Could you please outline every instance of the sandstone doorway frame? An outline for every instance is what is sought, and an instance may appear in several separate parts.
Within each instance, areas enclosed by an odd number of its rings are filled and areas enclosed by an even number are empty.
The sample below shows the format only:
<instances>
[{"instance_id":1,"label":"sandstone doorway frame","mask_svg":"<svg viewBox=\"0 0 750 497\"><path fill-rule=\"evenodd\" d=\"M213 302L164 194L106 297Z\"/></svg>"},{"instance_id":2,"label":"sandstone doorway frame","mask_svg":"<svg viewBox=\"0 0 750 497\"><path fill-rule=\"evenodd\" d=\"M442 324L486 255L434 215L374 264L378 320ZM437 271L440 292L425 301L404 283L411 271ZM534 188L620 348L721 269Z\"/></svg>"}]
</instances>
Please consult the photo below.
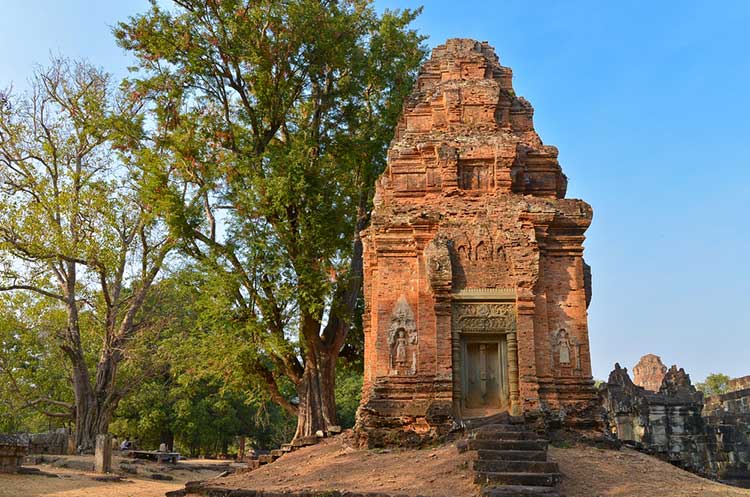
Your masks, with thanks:
<instances>
[{"instance_id":1,"label":"sandstone doorway frame","mask_svg":"<svg viewBox=\"0 0 750 497\"><path fill-rule=\"evenodd\" d=\"M452 294L451 311L452 366L453 406L457 419L461 420L479 416L507 411L512 415L520 414L518 359L516 289L491 289L465 289ZM474 412L464 407L464 378L466 355L465 346L467 342L501 343L503 337L506 345L507 369L505 373L508 385L508 402L506 406L498 405L494 412Z\"/></svg>"}]
</instances>

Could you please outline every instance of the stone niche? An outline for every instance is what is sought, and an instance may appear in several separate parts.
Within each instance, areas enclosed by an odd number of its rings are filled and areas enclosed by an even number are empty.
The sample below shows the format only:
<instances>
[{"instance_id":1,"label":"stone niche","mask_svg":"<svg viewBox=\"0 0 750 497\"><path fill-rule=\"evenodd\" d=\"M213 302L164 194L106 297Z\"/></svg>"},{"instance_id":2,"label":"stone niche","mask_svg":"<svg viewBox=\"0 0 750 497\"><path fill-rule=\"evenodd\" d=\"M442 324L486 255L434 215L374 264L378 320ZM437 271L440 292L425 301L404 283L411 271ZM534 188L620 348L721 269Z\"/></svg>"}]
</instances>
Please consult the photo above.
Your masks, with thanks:
<instances>
[{"instance_id":1,"label":"stone niche","mask_svg":"<svg viewBox=\"0 0 750 497\"><path fill-rule=\"evenodd\" d=\"M586 311L590 297L590 271L583 259L584 234L592 219L592 207L580 200L565 198L567 181L557 160L557 148L543 144L533 127L533 107L513 91L511 69L501 66L493 48L485 42L453 38L435 49L423 66L411 96L407 100L388 153L388 167L378 180L370 226L363 232L365 276L365 366L363 392L356 429L362 443L371 446L424 442L441 436L469 419L505 412L582 428L597 426L598 402L592 379Z\"/></svg>"}]
</instances>

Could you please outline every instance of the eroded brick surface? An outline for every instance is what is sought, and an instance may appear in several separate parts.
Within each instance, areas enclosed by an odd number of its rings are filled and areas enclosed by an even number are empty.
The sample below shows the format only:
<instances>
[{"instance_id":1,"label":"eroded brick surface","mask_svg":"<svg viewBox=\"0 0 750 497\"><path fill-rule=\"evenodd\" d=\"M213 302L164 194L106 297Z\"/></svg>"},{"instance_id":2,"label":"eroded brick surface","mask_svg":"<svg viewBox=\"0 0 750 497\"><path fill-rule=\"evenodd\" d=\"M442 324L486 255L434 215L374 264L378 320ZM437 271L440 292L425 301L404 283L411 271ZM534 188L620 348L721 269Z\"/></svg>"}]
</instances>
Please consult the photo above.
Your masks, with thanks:
<instances>
[{"instance_id":1,"label":"eroded brick surface","mask_svg":"<svg viewBox=\"0 0 750 497\"><path fill-rule=\"evenodd\" d=\"M514 333L508 337L505 376L507 401L499 410L546 415L569 424L593 424L590 409L596 402L591 375L587 321L588 286L582 244L592 217L592 208L581 200L565 198L567 180L557 160L557 148L543 144L533 127L532 105L513 91L511 69L501 66L492 46L472 40L452 39L437 48L424 65L415 88L406 105L388 154L388 168L378 180L371 225L363 234L365 245L365 379L358 421L359 434L371 445L424 440L443 434L462 417L461 352L454 315L461 299L475 297L472 303L501 305L480 308L466 319L480 319L482 313L489 313L489 328L503 326ZM413 319L413 334L408 319Z\"/></svg>"},{"instance_id":2,"label":"eroded brick surface","mask_svg":"<svg viewBox=\"0 0 750 497\"><path fill-rule=\"evenodd\" d=\"M640 358L638 363L633 369L633 383L644 388L649 391L654 392L658 392L667 371L667 367L662 362L659 356L652 354L647 354Z\"/></svg>"}]
</instances>

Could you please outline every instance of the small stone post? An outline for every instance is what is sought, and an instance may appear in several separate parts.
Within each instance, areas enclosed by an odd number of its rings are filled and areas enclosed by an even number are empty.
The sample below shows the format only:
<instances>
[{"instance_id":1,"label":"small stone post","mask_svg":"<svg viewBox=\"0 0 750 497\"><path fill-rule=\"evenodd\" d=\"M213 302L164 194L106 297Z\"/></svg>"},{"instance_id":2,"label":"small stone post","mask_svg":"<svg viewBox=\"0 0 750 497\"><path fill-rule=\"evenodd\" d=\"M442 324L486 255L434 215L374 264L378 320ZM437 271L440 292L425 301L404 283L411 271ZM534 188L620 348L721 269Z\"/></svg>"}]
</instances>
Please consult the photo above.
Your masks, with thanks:
<instances>
[{"instance_id":1,"label":"small stone post","mask_svg":"<svg viewBox=\"0 0 750 497\"><path fill-rule=\"evenodd\" d=\"M74 455L77 453L76 440L76 433L71 431L68 435L67 444L67 450L66 454L69 455Z\"/></svg>"},{"instance_id":2,"label":"small stone post","mask_svg":"<svg viewBox=\"0 0 750 497\"><path fill-rule=\"evenodd\" d=\"M95 472L100 473L109 473L111 469L112 452L111 447L111 435L107 434L99 434L96 436L95 449Z\"/></svg>"}]
</instances>

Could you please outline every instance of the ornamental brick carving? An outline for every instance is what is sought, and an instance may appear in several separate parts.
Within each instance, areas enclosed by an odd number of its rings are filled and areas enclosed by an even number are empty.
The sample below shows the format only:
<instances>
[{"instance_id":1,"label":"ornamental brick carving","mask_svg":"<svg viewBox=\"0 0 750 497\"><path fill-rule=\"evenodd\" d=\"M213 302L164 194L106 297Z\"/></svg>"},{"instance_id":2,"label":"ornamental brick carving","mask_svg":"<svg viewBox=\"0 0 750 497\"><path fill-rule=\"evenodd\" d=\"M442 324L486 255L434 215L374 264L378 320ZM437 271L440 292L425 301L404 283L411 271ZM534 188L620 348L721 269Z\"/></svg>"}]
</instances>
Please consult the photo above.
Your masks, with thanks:
<instances>
[{"instance_id":1,"label":"ornamental brick carving","mask_svg":"<svg viewBox=\"0 0 750 497\"><path fill-rule=\"evenodd\" d=\"M544 144L533 128L533 107L513 90L511 69L502 66L489 44L466 39L452 39L434 49L431 57L423 66L405 106L388 153L388 166L377 182L370 227L363 231L365 282L365 375L357 428L361 442L373 446L426 440L437 437L469 418L504 411L519 414L551 416L568 424L594 424L592 409L598 409L591 373L586 310L591 287L583 254L584 233L592 220L592 208L582 200L566 199L567 180L557 160L557 148ZM414 338L393 323L394 303L403 301L414 315Z\"/></svg>"},{"instance_id":2,"label":"ornamental brick carving","mask_svg":"<svg viewBox=\"0 0 750 497\"><path fill-rule=\"evenodd\" d=\"M454 327L462 333L514 333L516 330L515 304L466 303L454 305Z\"/></svg>"}]
</instances>

